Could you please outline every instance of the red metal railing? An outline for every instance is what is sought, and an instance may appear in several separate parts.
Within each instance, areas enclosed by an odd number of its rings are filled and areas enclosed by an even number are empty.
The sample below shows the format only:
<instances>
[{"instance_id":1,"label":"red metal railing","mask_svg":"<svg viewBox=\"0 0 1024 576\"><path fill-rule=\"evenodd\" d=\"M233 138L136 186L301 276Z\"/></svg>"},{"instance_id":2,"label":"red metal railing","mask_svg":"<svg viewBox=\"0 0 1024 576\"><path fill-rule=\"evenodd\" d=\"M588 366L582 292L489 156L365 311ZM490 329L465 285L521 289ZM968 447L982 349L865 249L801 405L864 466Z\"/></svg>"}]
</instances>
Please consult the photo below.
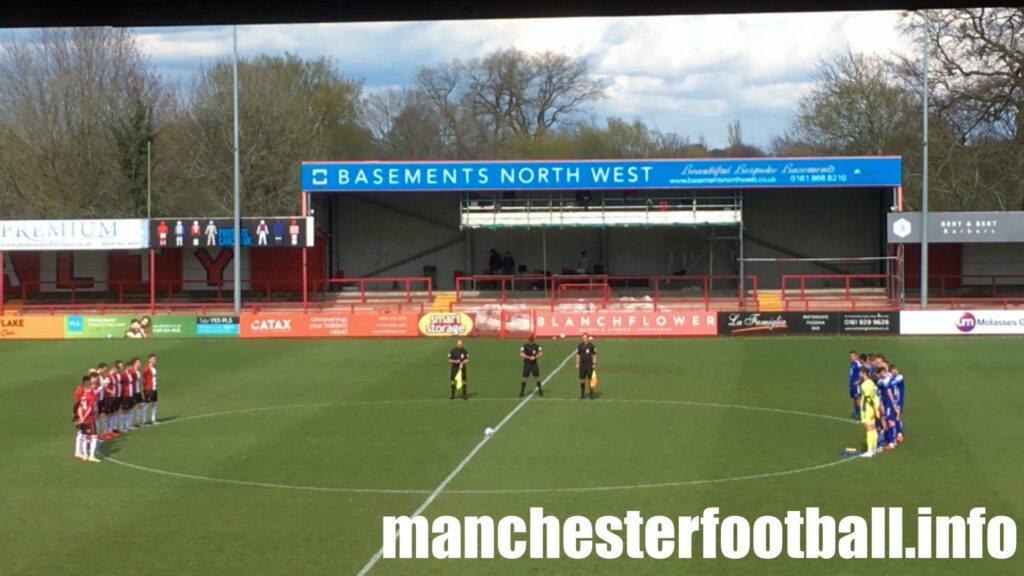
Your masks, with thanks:
<instances>
[{"instance_id":1,"label":"red metal railing","mask_svg":"<svg viewBox=\"0 0 1024 576\"><path fill-rule=\"evenodd\" d=\"M996 298L1000 297L1000 290L1015 290L1024 295L1024 275L1016 274L963 274L955 275L929 274L929 295L935 294L938 289L938 298L956 298L950 295L956 292L972 292L983 289L988 289L989 296ZM906 285L908 290L919 291L920 281L920 275L906 275Z\"/></svg>"},{"instance_id":2,"label":"red metal railing","mask_svg":"<svg viewBox=\"0 0 1024 576\"><path fill-rule=\"evenodd\" d=\"M527 308L543 311L579 301L598 308L630 306L656 310L673 307L712 310L758 310L759 277L750 274L745 280L745 295L739 295L738 276L618 275L536 275L467 276L455 279L456 296L449 309L469 309L495 303L504 309ZM136 311L209 312L233 311L233 286L230 280L214 283L198 280L157 280L151 295L149 282L73 280L59 284L54 281L25 281L5 293L5 300L21 298L16 308L29 313L55 314L65 311L93 311L100 314ZM434 286L431 277L411 277L345 278L313 281L306 299L293 280L246 281L243 302L244 310L279 309L423 312L434 299ZM901 306L893 285L894 276L883 274L786 274L779 277L782 309L798 311L837 309L843 310L896 309ZM1024 275L932 275L931 308L993 307L1002 308L1024 307ZM908 275L906 307L914 308L919 302L912 290L918 285L917 278Z\"/></svg>"},{"instance_id":3,"label":"red metal railing","mask_svg":"<svg viewBox=\"0 0 1024 576\"><path fill-rule=\"evenodd\" d=\"M456 303L466 301L468 291L478 292L472 301L491 301L496 303L535 302L541 298L552 300L562 285L583 286L589 284L596 286L608 285L612 299L618 294L625 295L637 294L650 296L655 305L668 302L690 303L698 301L708 304L718 301L742 301L748 299L757 300L758 283L756 275L747 275L745 289L749 297L743 298L739 293L739 277L732 275L692 276L686 275L483 275L456 277ZM685 294L690 289L693 294ZM493 296L487 293L498 293Z\"/></svg>"},{"instance_id":4,"label":"red metal railing","mask_svg":"<svg viewBox=\"0 0 1024 576\"><path fill-rule=\"evenodd\" d=\"M808 298L808 283L812 284L810 289L816 291L841 288L843 292L843 299L848 300L852 298L854 288L885 288L888 275L884 274L782 274L780 286L782 300L803 300ZM883 296L874 299L889 300L888 296ZM797 285L795 292L792 286L795 280ZM863 295L867 299L872 299L871 295ZM828 298L827 294L822 297Z\"/></svg>"},{"instance_id":5,"label":"red metal railing","mask_svg":"<svg viewBox=\"0 0 1024 576\"><path fill-rule=\"evenodd\" d=\"M433 301L433 280L429 277L372 277L368 278L349 278L327 279L315 283L313 290L315 295L322 301L326 301L328 293L334 290L344 293L354 289L358 293L360 302L368 302L367 293L377 291L391 293L402 292L406 302L412 303L415 298L428 301Z\"/></svg>"}]
</instances>

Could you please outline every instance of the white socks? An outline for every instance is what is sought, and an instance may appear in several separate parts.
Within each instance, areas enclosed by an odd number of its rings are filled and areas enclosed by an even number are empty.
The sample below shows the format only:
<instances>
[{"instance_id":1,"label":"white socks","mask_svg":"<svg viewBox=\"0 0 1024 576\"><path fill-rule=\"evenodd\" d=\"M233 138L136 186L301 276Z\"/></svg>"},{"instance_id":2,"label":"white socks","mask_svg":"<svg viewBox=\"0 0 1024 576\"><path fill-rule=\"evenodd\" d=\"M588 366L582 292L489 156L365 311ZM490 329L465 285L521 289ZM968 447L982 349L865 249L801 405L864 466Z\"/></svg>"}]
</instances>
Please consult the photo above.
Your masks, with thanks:
<instances>
[{"instance_id":1,"label":"white socks","mask_svg":"<svg viewBox=\"0 0 1024 576\"><path fill-rule=\"evenodd\" d=\"M84 456L84 451L83 444L84 438L83 434L79 431L76 435L75 448L75 457Z\"/></svg>"},{"instance_id":2,"label":"white socks","mask_svg":"<svg viewBox=\"0 0 1024 576\"><path fill-rule=\"evenodd\" d=\"M91 436L89 440L87 441L88 445L88 449L89 453L88 454L90 458L94 458L96 450L97 442L96 436Z\"/></svg>"}]
</instances>

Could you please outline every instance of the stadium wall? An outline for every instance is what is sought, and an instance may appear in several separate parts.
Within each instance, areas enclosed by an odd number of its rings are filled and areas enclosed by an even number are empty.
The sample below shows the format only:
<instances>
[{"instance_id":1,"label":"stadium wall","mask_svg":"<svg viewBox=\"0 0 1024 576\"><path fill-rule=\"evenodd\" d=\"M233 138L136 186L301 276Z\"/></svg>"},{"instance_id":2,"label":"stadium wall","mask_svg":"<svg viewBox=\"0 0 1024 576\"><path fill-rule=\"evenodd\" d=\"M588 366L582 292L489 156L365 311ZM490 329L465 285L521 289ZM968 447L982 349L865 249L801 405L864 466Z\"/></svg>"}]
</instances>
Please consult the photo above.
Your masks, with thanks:
<instances>
[{"instance_id":1,"label":"stadium wall","mask_svg":"<svg viewBox=\"0 0 1024 576\"><path fill-rule=\"evenodd\" d=\"M998 279L999 285L1024 285L1024 253L1017 244L988 244L966 243L962 245L962 269L964 276L963 285L987 285L991 283L990 279L984 276L1005 276Z\"/></svg>"},{"instance_id":2,"label":"stadium wall","mask_svg":"<svg viewBox=\"0 0 1024 576\"><path fill-rule=\"evenodd\" d=\"M102 292L149 293L149 270L148 251L144 250L123 251L4 252L4 280L6 296L14 299L24 293L28 295L70 292L73 286L76 293ZM211 247L207 248L162 248L155 251L156 276L159 290L208 290L221 284L230 284L233 280L232 251L226 248ZM263 289L268 282L275 290L301 291L301 248L250 248L243 249L242 260L243 289ZM310 280L312 285L323 277L323 247L309 249Z\"/></svg>"},{"instance_id":3,"label":"stadium wall","mask_svg":"<svg viewBox=\"0 0 1024 576\"><path fill-rule=\"evenodd\" d=\"M888 211L891 193L874 189L817 189L813 190L753 190L744 192L745 254L746 258L811 258L867 256L886 256L885 215ZM779 289L781 274L821 274L839 272L846 273L884 273L884 261L871 264L830 263L826 266L812 263L748 263L745 273L757 275L760 289Z\"/></svg>"}]
</instances>

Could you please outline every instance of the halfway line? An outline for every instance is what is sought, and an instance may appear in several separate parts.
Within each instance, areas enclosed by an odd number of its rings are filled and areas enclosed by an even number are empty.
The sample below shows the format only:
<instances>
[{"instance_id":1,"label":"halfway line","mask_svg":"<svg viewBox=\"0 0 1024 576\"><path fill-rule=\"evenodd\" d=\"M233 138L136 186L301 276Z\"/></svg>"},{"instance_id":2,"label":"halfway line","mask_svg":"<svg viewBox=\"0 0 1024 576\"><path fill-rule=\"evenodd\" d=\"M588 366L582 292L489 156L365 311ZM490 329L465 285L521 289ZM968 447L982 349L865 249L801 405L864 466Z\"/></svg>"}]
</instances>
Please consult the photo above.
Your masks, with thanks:
<instances>
[{"instance_id":1,"label":"halfway line","mask_svg":"<svg viewBox=\"0 0 1024 576\"><path fill-rule=\"evenodd\" d=\"M423 503L411 514L412 519L419 516L463 469L491 438L485 435L429 495ZM514 407L494 428L495 432L499 431L515 414L535 396L535 389ZM357 576L365 576L381 558L383 553L383 545L376 552L357 574ZM541 382L542 387L562 369L567 362L575 356L575 352L571 353L546 377ZM391 537L397 538L397 533Z\"/></svg>"}]
</instances>

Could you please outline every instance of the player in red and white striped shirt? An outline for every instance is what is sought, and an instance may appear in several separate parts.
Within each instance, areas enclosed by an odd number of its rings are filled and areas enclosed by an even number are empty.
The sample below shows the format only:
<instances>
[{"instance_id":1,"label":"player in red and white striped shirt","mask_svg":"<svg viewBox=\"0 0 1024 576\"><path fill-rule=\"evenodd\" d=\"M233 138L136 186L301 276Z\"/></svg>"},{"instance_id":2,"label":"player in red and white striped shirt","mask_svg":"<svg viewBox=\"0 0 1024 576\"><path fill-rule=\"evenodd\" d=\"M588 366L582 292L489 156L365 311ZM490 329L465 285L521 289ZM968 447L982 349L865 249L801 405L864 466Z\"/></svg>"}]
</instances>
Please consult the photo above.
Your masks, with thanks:
<instances>
[{"instance_id":1,"label":"player in red and white striped shirt","mask_svg":"<svg viewBox=\"0 0 1024 576\"><path fill-rule=\"evenodd\" d=\"M124 362L120 360L115 362L115 368L119 385L119 403L118 424L117 428L122 432L128 432L131 428L131 409L132 387Z\"/></svg>"},{"instance_id":2,"label":"player in red and white striped shirt","mask_svg":"<svg viewBox=\"0 0 1024 576\"><path fill-rule=\"evenodd\" d=\"M142 412L144 409L144 399L142 393L140 381L141 377L140 368L140 359L134 356L130 361L128 367L127 374L131 384L133 394L132 399L132 409L131 420L132 428L139 428L143 425L142 418Z\"/></svg>"},{"instance_id":3,"label":"player in red and white striped shirt","mask_svg":"<svg viewBox=\"0 0 1024 576\"><path fill-rule=\"evenodd\" d=\"M93 375L89 378L89 387L84 390L78 402L75 423L78 429L76 440L76 458L90 462L100 462L95 457L96 446L98 441L96 426L98 409L98 398L100 386L100 380L98 375Z\"/></svg>"},{"instance_id":4,"label":"player in red and white striped shirt","mask_svg":"<svg viewBox=\"0 0 1024 576\"><path fill-rule=\"evenodd\" d=\"M150 354L148 358L147 364L143 372L143 379L144 395L146 403L146 407L143 412L143 420L144 424L158 424L157 417L157 404L158 400L157 389L157 359L155 354Z\"/></svg>"}]
</instances>

